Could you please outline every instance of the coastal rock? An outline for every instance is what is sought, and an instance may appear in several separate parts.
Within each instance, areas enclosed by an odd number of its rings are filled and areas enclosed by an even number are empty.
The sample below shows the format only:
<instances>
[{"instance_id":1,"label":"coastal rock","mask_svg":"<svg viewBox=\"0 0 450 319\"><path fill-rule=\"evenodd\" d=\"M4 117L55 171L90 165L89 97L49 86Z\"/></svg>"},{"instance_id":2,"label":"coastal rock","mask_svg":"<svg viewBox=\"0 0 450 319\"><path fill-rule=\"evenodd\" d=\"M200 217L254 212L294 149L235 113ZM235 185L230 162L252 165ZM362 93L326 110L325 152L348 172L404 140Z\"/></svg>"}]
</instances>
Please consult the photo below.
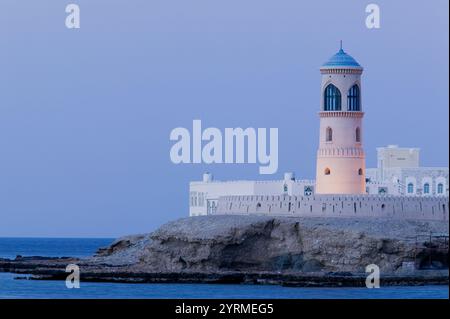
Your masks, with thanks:
<instances>
[{"instance_id":1,"label":"coastal rock","mask_svg":"<svg viewBox=\"0 0 450 319\"><path fill-rule=\"evenodd\" d=\"M365 267L371 263L380 266L383 285L399 285L448 284L448 223L435 221L391 220L360 218L298 218L258 216L235 216L209 216L186 218L167 223L152 233L122 237L113 242L110 246L100 249L95 256L89 258L21 257L14 259L0 259L0 271L32 276L27 278L35 280L67 280L67 264L78 264L82 281L144 283L213 283L274 284L299 287L364 287L366 278Z\"/></svg>"},{"instance_id":2,"label":"coastal rock","mask_svg":"<svg viewBox=\"0 0 450 319\"><path fill-rule=\"evenodd\" d=\"M448 223L435 221L398 220L359 218L300 218L233 215L235 216L207 216L184 218L165 224L151 234L121 237L110 246L101 250L86 263L119 266L126 265L129 270L135 272L162 272L166 273L193 272L218 273L229 272L311 273L341 272L364 273L366 265L377 264L383 273L393 273L400 271L404 262L416 262L419 267L424 264L429 256L426 239L416 235L428 235L432 233L448 233ZM433 266L437 268L448 268L448 251L443 253L435 253Z\"/></svg>"}]
</instances>

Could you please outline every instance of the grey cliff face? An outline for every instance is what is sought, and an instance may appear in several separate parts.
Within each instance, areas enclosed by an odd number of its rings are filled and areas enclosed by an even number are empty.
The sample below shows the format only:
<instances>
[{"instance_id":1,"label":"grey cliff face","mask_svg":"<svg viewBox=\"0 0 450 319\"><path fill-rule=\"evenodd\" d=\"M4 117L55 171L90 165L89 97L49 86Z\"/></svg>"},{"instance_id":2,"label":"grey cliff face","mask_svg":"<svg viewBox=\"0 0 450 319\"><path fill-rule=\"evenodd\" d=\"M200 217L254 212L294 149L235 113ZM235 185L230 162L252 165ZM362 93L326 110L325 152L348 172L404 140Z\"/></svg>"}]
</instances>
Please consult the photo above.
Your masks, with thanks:
<instances>
[{"instance_id":1,"label":"grey cliff face","mask_svg":"<svg viewBox=\"0 0 450 319\"><path fill-rule=\"evenodd\" d=\"M416 235L434 233L448 233L448 224L443 222L405 220L345 219L301 218L250 216L205 216L186 218L167 223L151 234L124 237L117 240L109 247L101 250L89 261L94 263L121 266L126 266L134 271L153 272L266 272L297 273L328 272L364 272L367 265L376 263L384 273L393 273L399 270L404 262L416 261L420 265L422 259L427 259L426 242L420 242L419 249L416 243ZM448 251L446 255L434 257L439 267L447 267Z\"/></svg>"}]
</instances>

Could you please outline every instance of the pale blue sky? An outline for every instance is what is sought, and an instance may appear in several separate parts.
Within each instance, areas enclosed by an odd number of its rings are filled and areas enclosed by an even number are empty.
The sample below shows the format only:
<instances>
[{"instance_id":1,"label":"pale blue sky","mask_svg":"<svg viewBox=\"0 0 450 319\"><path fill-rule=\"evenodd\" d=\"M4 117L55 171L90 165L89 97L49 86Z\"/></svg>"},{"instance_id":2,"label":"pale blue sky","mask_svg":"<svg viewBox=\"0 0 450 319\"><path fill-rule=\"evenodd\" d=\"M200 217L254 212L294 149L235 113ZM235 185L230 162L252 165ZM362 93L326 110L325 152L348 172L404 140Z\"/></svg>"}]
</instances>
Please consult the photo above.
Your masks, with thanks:
<instances>
[{"instance_id":1,"label":"pale blue sky","mask_svg":"<svg viewBox=\"0 0 450 319\"><path fill-rule=\"evenodd\" d=\"M421 163L426 166L448 166L448 69L448 0L402 1L193 0L52 0L0 0L0 236L88 236L105 237L152 231L162 223L188 214L188 181L201 178L202 171L211 171L220 179L279 178L284 171L295 171L298 177L314 178L320 92L320 65L338 50L340 38L344 43L344 49L366 68L363 77L363 104L366 114L364 125L368 168L376 165L376 147L391 144L422 148ZM279 174L272 176L258 176L258 165L173 165L169 157L169 133L175 126L191 127L193 119L201 119L204 126L225 127L279 127ZM65 29L65 5L72 2L81 6L81 30ZM381 11L381 30L370 30L365 27L365 6L372 2L379 4Z\"/></svg>"}]
</instances>

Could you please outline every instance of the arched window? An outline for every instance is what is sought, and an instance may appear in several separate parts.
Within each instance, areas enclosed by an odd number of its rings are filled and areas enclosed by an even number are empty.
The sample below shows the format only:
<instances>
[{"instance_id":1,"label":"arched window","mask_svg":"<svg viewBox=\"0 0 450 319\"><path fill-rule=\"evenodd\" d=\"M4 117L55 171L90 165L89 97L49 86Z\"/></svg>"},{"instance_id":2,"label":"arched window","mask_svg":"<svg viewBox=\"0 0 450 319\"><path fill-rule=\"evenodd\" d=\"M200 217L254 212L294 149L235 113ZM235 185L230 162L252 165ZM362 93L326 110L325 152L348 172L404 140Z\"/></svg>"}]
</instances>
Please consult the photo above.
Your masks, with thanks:
<instances>
[{"instance_id":1,"label":"arched window","mask_svg":"<svg viewBox=\"0 0 450 319\"><path fill-rule=\"evenodd\" d=\"M329 168L325 168L325 172L324 170L325 175L330 175L331 173L331 172Z\"/></svg>"},{"instance_id":2,"label":"arched window","mask_svg":"<svg viewBox=\"0 0 450 319\"><path fill-rule=\"evenodd\" d=\"M356 142L361 142L361 134L360 129L361 128L357 127L355 133L355 138Z\"/></svg>"},{"instance_id":3,"label":"arched window","mask_svg":"<svg viewBox=\"0 0 450 319\"><path fill-rule=\"evenodd\" d=\"M437 190L438 194L443 194L443 192L444 188L442 183L439 183L437 186Z\"/></svg>"},{"instance_id":4,"label":"arched window","mask_svg":"<svg viewBox=\"0 0 450 319\"><path fill-rule=\"evenodd\" d=\"M360 111L360 91L358 85L355 84L349 89L347 97L347 101L348 107L347 106L348 111Z\"/></svg>"},{"instance_id":5,"label":"arched window","mask_svg":"<svg viewBox=\"0 0 450 319\"><path fill-rule=\"evenodd\" d=\"M327 127L326 130L326 142L331 142L333 138L333 132L331 128L332 127Z\"/></svg>"},{"instance_id":6,"label":"arched window","mask_svg":"<svg viewBox=\"0 0 450 319\"><path fill-rule=\"evenodd\" d=\"M324 110L327 111L337 111L341 110L341 94L338 88L332 84L330 84L325 88L324 97Z\"/></svg>"},{"instance_id":7,"label":"arched window","mask_svg":"<svg viewBox=\"0 0 450 319\"><path fill-rule=\"evenodd\" d=\"M409 183L407 186L407 191L410 195L411 194L414 192L414 187L413 183Z\"/></svg>"},{"instance_id":8,"label":"arched window","mask_svg":"<svg viewBox=\"0 0 450 319\"><path fill-rule=\"evenodd\" d=\"M430 192L430 187L429 183L425 183L423 187L423 190L424 194L429 194Z\"/></svg>"},{"instance_id":9,"label":"arched window","mask_svg":"<svg viewBox=\"0 0 450 319\"><path fill-rule=\"evenodd\" d=\"M363 171L362 168L359 168L358 173L358 175L363 175Z\"/></svg>"}]
</instances>

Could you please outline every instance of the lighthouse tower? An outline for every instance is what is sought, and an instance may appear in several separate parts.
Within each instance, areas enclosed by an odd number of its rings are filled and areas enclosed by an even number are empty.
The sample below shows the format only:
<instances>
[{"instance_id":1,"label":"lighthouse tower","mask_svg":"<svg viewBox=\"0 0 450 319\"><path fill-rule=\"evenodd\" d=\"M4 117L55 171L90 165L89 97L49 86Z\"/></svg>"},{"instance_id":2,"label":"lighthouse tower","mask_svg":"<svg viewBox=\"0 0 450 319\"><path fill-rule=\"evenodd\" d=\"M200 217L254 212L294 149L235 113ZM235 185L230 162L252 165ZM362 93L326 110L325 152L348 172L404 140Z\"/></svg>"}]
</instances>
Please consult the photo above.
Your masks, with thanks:
<instances>
[{"instance_id":1,"label":"lighthouse tower","mask_svg":"<svg viewBox=\"0 0 450 319\"><path fill-rule=\"evenodd\" d=\"M361 98L361 76L363 69L356 60L344 51L341 44L341 49L333 56L320 69L322 76L320 118L320 133L319 148L317 154L316 181L316 194L365 194L365 156L362 145L363 139L362 120L363 116Z\"/></svg>"}]
</instances>

